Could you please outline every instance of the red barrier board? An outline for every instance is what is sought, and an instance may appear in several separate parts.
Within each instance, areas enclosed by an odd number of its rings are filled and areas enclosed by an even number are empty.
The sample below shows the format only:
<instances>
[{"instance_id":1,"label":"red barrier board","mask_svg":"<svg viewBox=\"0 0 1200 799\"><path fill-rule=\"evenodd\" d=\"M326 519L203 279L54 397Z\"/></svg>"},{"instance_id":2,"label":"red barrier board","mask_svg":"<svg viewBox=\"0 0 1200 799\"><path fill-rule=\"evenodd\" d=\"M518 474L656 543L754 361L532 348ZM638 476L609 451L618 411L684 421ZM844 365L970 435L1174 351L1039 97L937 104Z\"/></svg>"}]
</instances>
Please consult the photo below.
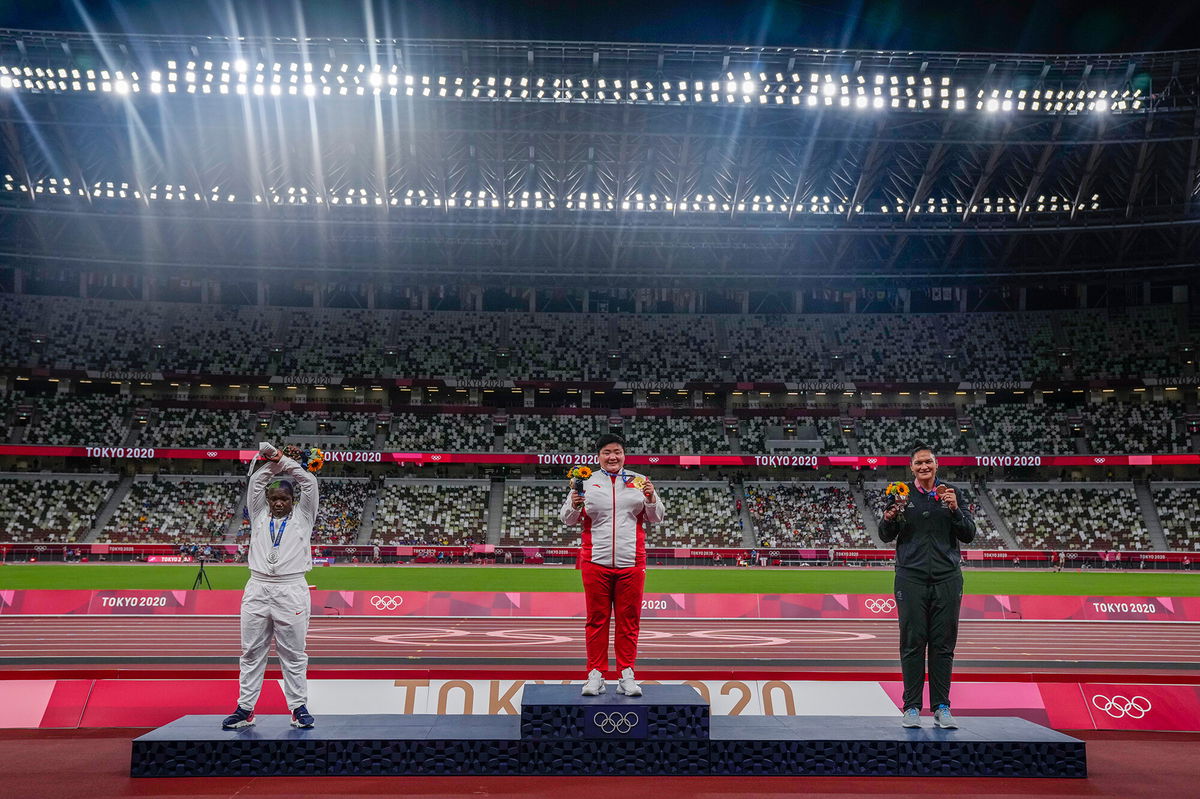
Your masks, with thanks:
<instances>
[{"instance_id":1,"label":"red barrier board","mask_svg":"<svg viewBox=\"0 0 1200 799\"><path fill-rule=\"evenodd\" d=\"M1053 728L1067 730L1200 731L1200 686L1167 683L975 682L959 679L952 686L953 707L967 729L972 716L1018 716ZM0 728L155 727L190 714L224 715L236 700L239 685L234 677L211 679L110 679L50 680L0 679L0 701L8 711L0 722ZM423 676L410 679L309 680L310 704L315 713L336 712L340 715L391 713L399 715L415 713L509 715L519 712L520 692L527 681L508 679L439 679ZM723 679L686 681L711 701L714 715L802 715L814 713L813 703L829 693L868 698L875 715L899 714L903 685L897 680L803 681L740 679L735 675ZM278 679L266 679L257 713L286 715L287 709ZM733 705L733 696L747 700Z\"/></svg>"},{"instance_id":2,"label":"red barrier board","mask_svg":"<svg viewBox=\"0 0 1200 799\"><path fill-rule=\"evenodd\" d=\"M555 618L585 616L582 592L457 592L312 590L312 615ZM896 604L892 595L824 594L705 594L649 593L643 597L643 618L871 619L896 618ZM104 590L0 590L0 615L239 615L240 590ZM1121 597L986 595L967 594L963 598L961 617L967 619L1126 621L1200 621L1200 597Z\"/></svg>"},{"instance_id":3,"label":"red barrier board","mask_svg":"<svg viewBox=\"0 0 1200 799\"><path fill-rule=\"evenodd\" d=\"M724 455L705 454L684 455L629 455L629 465L650 467L735 466L787 469L816 469L832 466L866 469L908 466L908 457L904 455ZM326 463L444 464L448 463L570 465L581 462L594 462L595 453L562 454L467 452L412 452L359 450L326 452ZM1087 466L1096 467L1200 464L1200 454L1084 455L995 454L941 456L938 461L943 465L1005 468L1015 466ZM251 461L256 450L137 447L0 445L0 455L131 460L166 459L230 460Z\"/></svg>"}]
</instances>

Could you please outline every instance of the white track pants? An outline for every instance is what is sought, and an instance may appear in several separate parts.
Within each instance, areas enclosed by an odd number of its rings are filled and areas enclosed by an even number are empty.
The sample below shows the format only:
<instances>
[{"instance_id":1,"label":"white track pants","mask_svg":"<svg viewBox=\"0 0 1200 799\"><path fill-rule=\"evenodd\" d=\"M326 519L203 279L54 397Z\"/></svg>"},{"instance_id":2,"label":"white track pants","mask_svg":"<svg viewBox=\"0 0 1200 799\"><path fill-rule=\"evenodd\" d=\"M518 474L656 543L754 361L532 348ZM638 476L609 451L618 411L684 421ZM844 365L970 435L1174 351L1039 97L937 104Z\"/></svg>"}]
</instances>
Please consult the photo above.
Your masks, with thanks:
<instances>
[{"instance_id":1,"label":"white track pants","mask_svg":"<svg viewBox=\"0 0 1200 799\"><path fill-rule=\"evenodd\" d=\"M240 620L242 651L240 658L240 691L238 705L253 710L260 694L271 642L273 636L283 674L285 697L290 710L308 703L306 670L308 661L305 644L311 609L309 591L305 580L286 583L261 582L252 577L246 585L241 605Z\"/></svg>"}]
</instances>

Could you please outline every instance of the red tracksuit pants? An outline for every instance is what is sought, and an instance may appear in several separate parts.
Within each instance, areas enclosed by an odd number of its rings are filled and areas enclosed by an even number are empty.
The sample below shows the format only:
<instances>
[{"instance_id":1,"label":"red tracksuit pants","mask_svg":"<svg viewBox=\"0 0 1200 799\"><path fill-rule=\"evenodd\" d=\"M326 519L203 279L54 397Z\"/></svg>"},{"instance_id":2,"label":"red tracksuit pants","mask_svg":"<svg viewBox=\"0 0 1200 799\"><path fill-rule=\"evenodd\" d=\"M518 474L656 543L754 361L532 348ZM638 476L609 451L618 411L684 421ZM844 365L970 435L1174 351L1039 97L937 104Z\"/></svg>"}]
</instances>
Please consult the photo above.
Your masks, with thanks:
<instances>
[{"instance_id":1,"label":"red tracksuit pants","mask_svg":"<svg viewBox=\"0 0 1200 799\"><path fill-rule=\"evenodd\" d=\"M581 567L587 612L585 632L588 672L594 669L604 673L608 668L609 629L611 616L616 615L615 646L617 667L618 671L635 666L646 567L614 568L586 561Z\"/></svg>"}]
</instances>

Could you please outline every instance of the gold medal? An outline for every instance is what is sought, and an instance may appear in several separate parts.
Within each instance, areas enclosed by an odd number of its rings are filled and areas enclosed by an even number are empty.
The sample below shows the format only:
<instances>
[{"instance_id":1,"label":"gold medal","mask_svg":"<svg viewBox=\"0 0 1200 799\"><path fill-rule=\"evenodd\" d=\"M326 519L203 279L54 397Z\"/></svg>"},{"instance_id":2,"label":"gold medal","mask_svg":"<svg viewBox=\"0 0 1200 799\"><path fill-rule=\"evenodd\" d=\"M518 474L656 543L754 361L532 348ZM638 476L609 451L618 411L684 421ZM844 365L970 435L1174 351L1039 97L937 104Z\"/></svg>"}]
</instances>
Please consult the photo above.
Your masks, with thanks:
<instances>
[{"instance_id":1,"label":"gold medal","mask_svg":"<svg viewBox=\"0 0 1200 799\"><path fill-rule=\"evenodd\" d=\"M631 482L634 487L639 490L643 489L647 481L646 477L638 475L634 477Z\"/></svg>"}]
</instances>

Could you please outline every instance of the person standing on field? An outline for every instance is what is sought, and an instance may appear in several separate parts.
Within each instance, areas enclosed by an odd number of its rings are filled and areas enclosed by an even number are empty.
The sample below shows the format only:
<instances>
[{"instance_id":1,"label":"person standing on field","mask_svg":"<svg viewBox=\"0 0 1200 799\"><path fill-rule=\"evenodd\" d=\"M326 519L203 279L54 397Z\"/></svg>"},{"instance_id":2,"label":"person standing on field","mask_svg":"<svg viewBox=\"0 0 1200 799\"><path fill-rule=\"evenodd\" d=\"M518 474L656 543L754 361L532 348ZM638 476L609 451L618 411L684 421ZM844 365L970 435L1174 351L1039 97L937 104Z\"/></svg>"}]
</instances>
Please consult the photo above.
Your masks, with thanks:
<instances>
[{"instance_id":1,"label":"person standing on field","mask_svg":"<svg viewBox=\"0 0 1200 799\"><path fill-rule=\"evenodd\" d=\"M900 495L884 511L879 536L884 543L896 541L895 593L900 629L900 657L904 684L902 725L906 727L919 727L928 656L929 693L936 726L953 730L958 726L950 711L950 684L963 587L959 544L973 541L977 529L971 514L958 502L956 488L937 479L938 463L932 449L920 445L911 452L910 467L914 479L906 496Z\"/></svg>"},{"instance_id":2,"label":"person standing on field","mask_svg":"<svg viewBox=\"0 0 1200 799\"><path fill-rule=\"evenodd\" d=\"M253 474L246 494L251 527L248 563L251 574L243 593L240 618L241 643L239 700L235 712L223 720L222 729L231 730L247 727L255 722L254 708L260 694L270 646L273 638L283 673L283 688L294 727L311 729L316 721L307 709L307 656L305 649L311 606L306 574L312 568L311 537L318 510L318 479L295 460L285 456L270 443L260 443L260 455L268 463Z\"/></svg>"},{"instance_id":3,"label":"person standing on field","mask_svg":"<svg viewBox=\"0 0 1200 799\"><path fill-rule=\"evenodd\" d=\"M583 493L571 489L560 511L561 521L568 526L582 524L582 544L579 556L587 609L587 618L585 631L588 675L581 693L586 696L595 696L605 692L604 672L608 669L609 628L611 617L616 616L615 645L617 668L620 674L617 693L638 697L643 693L634 676L646 566L645 551L645 523L662 523L666 512L652 482L645 476L625 469L625 439L612 433L599 436L597 444L600 469L582 481Z\"/></svg>"}]
</instances>

